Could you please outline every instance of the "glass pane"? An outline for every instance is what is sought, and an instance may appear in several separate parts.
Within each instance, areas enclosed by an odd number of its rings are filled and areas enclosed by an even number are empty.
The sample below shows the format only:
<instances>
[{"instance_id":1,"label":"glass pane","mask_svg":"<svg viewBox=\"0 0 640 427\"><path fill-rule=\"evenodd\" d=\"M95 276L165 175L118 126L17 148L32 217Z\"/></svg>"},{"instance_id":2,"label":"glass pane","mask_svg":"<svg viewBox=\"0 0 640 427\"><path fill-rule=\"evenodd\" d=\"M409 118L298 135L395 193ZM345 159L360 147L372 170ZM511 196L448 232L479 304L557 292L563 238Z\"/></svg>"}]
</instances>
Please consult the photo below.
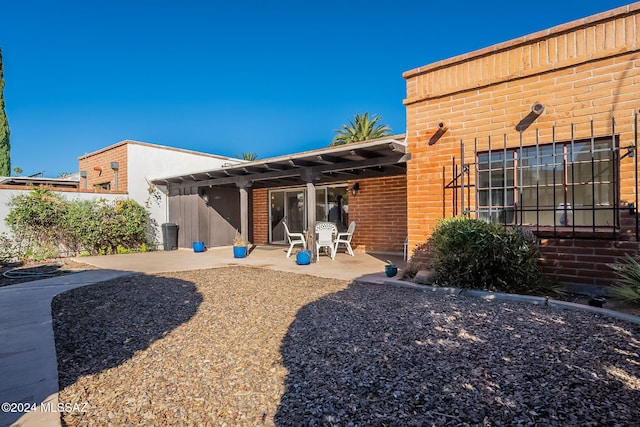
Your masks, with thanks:
<instances>
[{"instance_id":1,"label":"glass pane","mask_svg":"<svg viewBox=\"0 0 640 427\"><path fill-rule=\"evenodd\" d=\"M271 192L270 199L270 214L271 236L271 242L282 242L286 240L284 228L282 224L284 220L284 192Z\"/></svg>"},{"instance_id":2,"label":"glass pane","mask_svg":"<svg viewBox=\"0 0 640 427\"><path fill-rule=\"evenodd\" d=\"M337 227L339 231L346 230L348 222L348 200L347 193L348 189L344 186L327 188L328 212L328 221L333 222Z\"/></svg>"},{"instance_id":3,"label":"glass pane","mask_svg":"<svg viewBox=\"0 0 640 427\"><path fill-rule=\"evenodd\" d=\"M326 195L327 191L323 188L316 188L316 221L327 221L328 213L328 207L326 201Z\"/></svg>"},{"instance_id":4,"label":"glass pane","mask_svg":"<svg viewBox=\"0 0 640 427\"><path fill-rule=\"evenodd\" d=\"M286 210L285 220L289 228L290 232L303 232L305 223L305 202L304 191L287 191L285 200Z\"/></svg>"}]
</instances>

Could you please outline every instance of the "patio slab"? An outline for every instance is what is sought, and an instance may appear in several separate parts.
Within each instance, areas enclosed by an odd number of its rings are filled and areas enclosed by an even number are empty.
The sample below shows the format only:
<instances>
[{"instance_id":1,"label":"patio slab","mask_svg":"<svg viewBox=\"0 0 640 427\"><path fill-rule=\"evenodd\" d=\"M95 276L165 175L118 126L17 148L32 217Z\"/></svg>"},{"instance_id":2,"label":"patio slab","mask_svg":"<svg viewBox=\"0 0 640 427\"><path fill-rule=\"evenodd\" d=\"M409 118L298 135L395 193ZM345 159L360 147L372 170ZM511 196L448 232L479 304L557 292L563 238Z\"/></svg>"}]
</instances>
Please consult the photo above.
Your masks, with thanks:
<instances>
[{"instance_id":1,"label":"patio slab","mask_svg":"<svg viewBox=\"0 0 640 427\"><path fill-rule=\"evenodd\" d=\"M234 265L252 266L301 274L308 274L321 277L345 280L354 280L364 275L377 274L382 278L384 277L384 266L388 258L402 268L405 264L400 255L357 253L353 257L345 253L338 253L332 261L328 255L321 255L316 263L305 265L297 265L293 253L290 258L286 258L286 252L289 246L256 246L252 248L246 258L233 258L232 246L211 248L203 252L195 252L190 249L181 249L170 251L159 251L109 256L79 257L74 260L104 269L111 269L150 274L177 271L183 271L212 268Z\"/></svg>"}]
</instances>

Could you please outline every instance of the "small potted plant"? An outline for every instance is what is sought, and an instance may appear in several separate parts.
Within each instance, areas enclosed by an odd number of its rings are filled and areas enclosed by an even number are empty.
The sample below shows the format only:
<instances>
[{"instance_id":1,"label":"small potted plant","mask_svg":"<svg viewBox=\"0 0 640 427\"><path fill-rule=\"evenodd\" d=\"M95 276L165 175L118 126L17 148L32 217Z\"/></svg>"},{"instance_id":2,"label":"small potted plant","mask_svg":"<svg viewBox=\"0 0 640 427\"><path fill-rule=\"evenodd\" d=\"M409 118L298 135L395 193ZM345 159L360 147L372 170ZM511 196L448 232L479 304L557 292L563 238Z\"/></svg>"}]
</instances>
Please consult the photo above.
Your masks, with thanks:
<instances>
[{"instance_id":1,"label":"small potted plant","mask_svg":"<svg viewBox=\"0 0 640 427\"><path fill-rule=\"evenodd\" d=\"M387 263L385 266L385 273L387 277L394 277L398 272L398 268L392 261L388 260L387 259Z\"/></svg>"},{"instance_id":2,"label":"small potted plant","mask_svg":"<svg viewBox=\"0 0 640 427\"><path fill-rule=\"evenodd\" d=\"M246 257L247 253L247 244L241 234L236 231L236 235L233 241L233 250L234 258L242 258Z\"/></svg>"}]
</instances>

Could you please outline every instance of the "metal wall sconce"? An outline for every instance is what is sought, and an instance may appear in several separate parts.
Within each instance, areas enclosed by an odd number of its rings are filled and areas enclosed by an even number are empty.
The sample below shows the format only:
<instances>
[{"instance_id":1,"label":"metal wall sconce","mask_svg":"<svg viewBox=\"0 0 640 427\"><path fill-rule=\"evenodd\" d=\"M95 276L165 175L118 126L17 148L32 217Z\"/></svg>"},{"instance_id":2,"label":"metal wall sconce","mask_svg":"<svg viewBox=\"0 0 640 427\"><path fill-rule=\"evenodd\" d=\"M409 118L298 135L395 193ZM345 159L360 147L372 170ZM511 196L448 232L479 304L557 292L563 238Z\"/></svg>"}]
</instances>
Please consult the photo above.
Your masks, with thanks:
<instances>
[{"instance_id":1,"label":"metal wall sconce","mask_svg":"<svg viewBox=\"0 0 640 427\"><path fill-rule=\"evenodd\" d=\"M205 203L208 203L209 201L209 196L206 189L205 188L201 188L203 189L200 189L200 196Z\"/></svg>"},{"instance_id":2,"label":"metal wall sconce","mask_svg":"<svg viewBox=\"0 0 640 427\"><path fill-rule=\"evenodd\" d=\"M544 113L545 109L545 107L542 103L538 102L535 102L531 107L531 113L537 116L539 116Z\"/></svg>"},{"instance_id":3,"label":"metal wall sconce","mask_svg":"<svg viewBox=\"0 0 640 427\"><path fill-rule=\"evenodd\" d=\"M82 170L84 171L80 171L80 177L84 180L83 184L83 188L87 189L87 184L88 186L87 180L88 182L87 178L88 174L86 170Z\"/></svg>"},{"instance_id":4,"label":"metal wall sconce","mask_svg":"<svg viewBox=\"0 0 640 427\"><path fill-rule=\"evenodd\" d=\"M438 125L438 129L434 132L429 141L428 145L433 145L445 134L448 129L445 124L444 122L439 122Z\"/></svg>"},{"instance_id":5,"label":"metal wall sconce","mask_svg":"<svg viewBox=\"0 0 640 427\"><path fill-rule=\"evenodd\" d=\"M115 187L115 191L118 191L118 175L119 163L117 162L111 162L110 165L111 168L114 172Z\"/></svg>"},{"instance_id":6,"label":"metal wall sconce","mask_svg":"<svg viewBox=\"0 0 640 427\"><path fill-rule=\"evenodd\" d=\"M351 190L351 192L354 197L357 196L358 193L360 189L360 185L359 182L355 182L352 187Z\"/></svg>"}]
</instances>

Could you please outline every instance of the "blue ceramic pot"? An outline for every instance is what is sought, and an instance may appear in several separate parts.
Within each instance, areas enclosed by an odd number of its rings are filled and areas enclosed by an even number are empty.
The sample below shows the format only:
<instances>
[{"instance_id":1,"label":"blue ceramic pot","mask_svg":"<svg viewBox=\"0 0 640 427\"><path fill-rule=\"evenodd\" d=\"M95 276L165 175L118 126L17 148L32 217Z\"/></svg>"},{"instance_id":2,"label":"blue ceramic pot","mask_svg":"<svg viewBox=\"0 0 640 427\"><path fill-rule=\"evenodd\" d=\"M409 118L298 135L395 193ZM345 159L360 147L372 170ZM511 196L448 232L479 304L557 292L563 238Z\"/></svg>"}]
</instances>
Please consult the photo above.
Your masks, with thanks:
<instances>
[{"instance_id":1,"label":"blue ceramic pot","mask_svg":"<svg viewBox=\"0 0 640 427\"><path fill-rule=\"evenodd\" d=\"M245 246L233 246L233 250L234 258L242 258L246 257L247 253L247 247Z\"/></svg>"},{"instance_id":2,"label":"blue ceramic pot","mask_svg":"<svg viewBox=\"0 0 640 427\"><path fill-rule=\"evenodd\" d=\"M200 241L201 242L193 242L193 248L194 252L204 252L205 248L204 242Z\"/></svg>"},{"instance_id":3,"label":"blue ceramic pot","mask_svg":"<svg viewBox=\"0 0 640 427\"><path fill-rule=\"evenodd\" d=\"M310 264L311 260L311 251L309 250L303 250L296 253L296 263L299 265L306 265Z\"/></svg>"},{"instance_id":4,"label":"blue ceramic pot","mask_svg":"<svg viewBox=\"0 0 640 427\"><path fill-rule=\"evenodd\" d=\"M387 277L393 277L398 273L398 269L397 266L387 265L385 267L385 273Z\"/></svg>"}]
</instances>

